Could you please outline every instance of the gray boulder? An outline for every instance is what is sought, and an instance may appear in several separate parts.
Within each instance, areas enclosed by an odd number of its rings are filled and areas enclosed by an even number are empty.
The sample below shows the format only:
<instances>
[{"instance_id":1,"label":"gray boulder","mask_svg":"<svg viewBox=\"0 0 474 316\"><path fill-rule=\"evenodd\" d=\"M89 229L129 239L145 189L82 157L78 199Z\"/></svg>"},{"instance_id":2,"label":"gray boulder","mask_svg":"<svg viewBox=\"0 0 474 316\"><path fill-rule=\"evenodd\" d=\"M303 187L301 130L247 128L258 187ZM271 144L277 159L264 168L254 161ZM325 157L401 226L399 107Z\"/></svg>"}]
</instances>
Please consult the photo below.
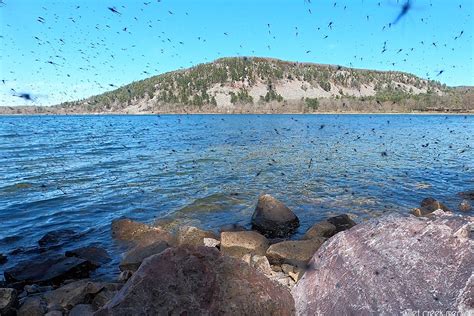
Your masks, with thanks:
<instances>
[{"instance_id":1,"label":"gray boulder","mask_svg":"<svg viewBox=\"0 0 474 316\"><path fill-rule=\"evenodd\" d=\"M397 315L410 311L440 311L444 314L448 311L458 311L462 314L466 314L474 307L474 279L472 270L474 259L472 234L471 230L474 224L474 217L460 217L437 210L431 218L402 217L398 215L389 215L360 224L352 229L336 235L321 247L313 257L305 274L292 291L299 315Z\"/></svg>"},{"instance_id":2,"label":"gray boulder","mask_svg":"<svg viewBox=\"0 0 474 316\"><path fill-rule=\"evenodd\" d=\"M99 316L104 315L249 315L294 315L294 303L293 299L288 291L274 283L241 260L221 255L217 249L206 247L193 248L188 246L169 249L160 254L147 258L138 270L113 299L95 314Z\"/></svg>"},{"instance_id":3,"label":"gray boulder","mask_svg":"<svg viewBox=\"0 0 474 316\"><path fill-rule=\"evenodd\" d=\"M258 200L257 205L252 217L252 228L258 231L269 238L286 237L292 234L299 226L299 219L287 206L270 195L266 194L260 196Z\"/></svg>"},{"instance_id":4,"label":"gray boulder","mask_svg":"<svg viewBox=\"0 0 474 316\"><path fill-rule=\"evenodd\" d=\"M33 297L27 297L21 305L17 312L17 316L43 316L46 312L47 310L46 305L44 301L41 297L35 296L31 296Z\"/></svg>"}]
</instances>

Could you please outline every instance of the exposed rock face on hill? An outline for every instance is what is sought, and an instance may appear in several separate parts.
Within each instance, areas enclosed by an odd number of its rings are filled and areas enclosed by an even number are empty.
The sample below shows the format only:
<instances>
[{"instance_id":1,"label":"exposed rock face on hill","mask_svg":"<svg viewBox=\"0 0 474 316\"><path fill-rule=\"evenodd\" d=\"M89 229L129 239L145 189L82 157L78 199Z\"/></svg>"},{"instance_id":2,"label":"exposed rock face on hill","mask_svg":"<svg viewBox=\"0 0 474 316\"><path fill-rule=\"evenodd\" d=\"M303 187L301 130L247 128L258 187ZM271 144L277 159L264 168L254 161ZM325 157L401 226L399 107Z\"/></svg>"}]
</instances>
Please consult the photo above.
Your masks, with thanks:
<instances>
[{"instance_id":1,"label":"exposed rock face on hill","mask_svg":"<svg viewBox=\"0 0 474 316\"><path fill-rule=\"evenodd\" d=\"M372 315L385 315L400 314L404 311L443 311L457 311L467 315L474 307L474 276L472 268L474 260L472 230L474 218L456 216L438 209L428 218L403 217L392 215L358 225L333 237L315 253L304 276L292 291L295 301L298 315Z\"/></svg>"},{"instance_id":2,"label":"exposed rock face on hill","mask_svg":"<svg viewBox=\"0 0 474 316\"><path fill-rule=\"evenodd\" d=\"M442 111L461 112L474 111L474 90L468 87L458 88L450 88L437 82L423 79L407 73L388 71L378 71L347 68L342 66L289 62L275 59L251 57L223 58L207 64L201 64L191 68L167 73L132 83L115 90L79 101L66 103L53 107L5 107L0 109L0 113L189 113L299 113L322 112L385 112Z\"/></svg>"}]
</instances>

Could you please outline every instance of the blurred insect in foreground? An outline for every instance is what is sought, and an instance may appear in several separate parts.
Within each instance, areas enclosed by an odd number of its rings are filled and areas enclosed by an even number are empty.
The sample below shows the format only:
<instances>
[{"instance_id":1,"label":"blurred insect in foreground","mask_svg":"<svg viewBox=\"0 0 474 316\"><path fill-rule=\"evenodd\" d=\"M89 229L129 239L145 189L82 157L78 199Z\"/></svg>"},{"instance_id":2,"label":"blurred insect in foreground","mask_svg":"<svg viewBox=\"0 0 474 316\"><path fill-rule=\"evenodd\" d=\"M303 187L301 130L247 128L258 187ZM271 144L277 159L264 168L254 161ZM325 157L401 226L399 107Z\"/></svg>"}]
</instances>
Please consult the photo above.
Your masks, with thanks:
<instances>
[{"instance_id":1,"label":"blurred insect in foreground","mask_svg":"<svg viewBox=\"0 0 474 316\"><path fill-rule=\"evenodd\" d=\"M32 94L23 92L17 92L13 89L11 89L12 95L23 99L27 101L36 102L36 96L35 98Z\"/></svg>"},{"instance_id":2,"label":"blurred insect in foreground","mask_svg":"<svg viewBox=\"0 0 474 316\"><path fill-rule=\"evenodd\" d=\"M412 7L411 1L409 0L407 0L403 5L399 14L396 18L392 23L392 25L396 24L401 18L405 16Z\"/></svg>"}]
</instances>

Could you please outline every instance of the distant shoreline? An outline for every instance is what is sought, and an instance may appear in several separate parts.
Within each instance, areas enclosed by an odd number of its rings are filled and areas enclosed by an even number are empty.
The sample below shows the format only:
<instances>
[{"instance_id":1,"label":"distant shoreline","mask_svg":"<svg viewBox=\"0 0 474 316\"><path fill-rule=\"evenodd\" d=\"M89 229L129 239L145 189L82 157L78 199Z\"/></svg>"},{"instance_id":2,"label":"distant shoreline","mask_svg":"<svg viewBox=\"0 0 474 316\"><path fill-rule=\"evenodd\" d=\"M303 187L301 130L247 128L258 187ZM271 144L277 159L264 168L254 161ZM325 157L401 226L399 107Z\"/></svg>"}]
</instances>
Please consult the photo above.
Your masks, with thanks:
<instances>
[{"instance_id":1,"label":"distant shoreline","mask_svg":"<svg viewBox=\"0 0 474 316\"><path fill-rule=\"evenodd\" d=\"M474 112L321 112L305 113L301 112L269 113L233 113L211 112L176 113L174 111L169 113L17 113L0 113L0 117L3 116L145 116L168 115L440 115L459 116L474 115Z\"/></svg>"}]
</instances>

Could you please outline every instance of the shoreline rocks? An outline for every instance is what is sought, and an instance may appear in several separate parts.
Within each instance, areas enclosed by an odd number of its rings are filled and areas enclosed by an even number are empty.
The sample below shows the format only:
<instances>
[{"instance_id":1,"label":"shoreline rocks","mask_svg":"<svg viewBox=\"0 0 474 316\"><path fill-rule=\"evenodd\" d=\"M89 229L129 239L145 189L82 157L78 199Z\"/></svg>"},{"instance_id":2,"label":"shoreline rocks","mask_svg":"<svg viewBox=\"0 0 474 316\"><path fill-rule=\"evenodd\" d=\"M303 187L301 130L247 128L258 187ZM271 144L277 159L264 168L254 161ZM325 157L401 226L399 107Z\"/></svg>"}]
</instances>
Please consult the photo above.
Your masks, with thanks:
<instances>
[{"instance_id":1,"label":"shoreline rocks","mask_svg":"<svg viewBox=\"0 0 474 316\"><path fill-rule=\"evenodd\" d=\"M361 311L369 313L402 313L392 306L416 296L410 306L418 307L418 300L428 303L428 289L435 303L462 311L474 304L470 296L474 285L467 284L462 291L458 291L467 274L459 273L459 269L466 271L466 262L474 262L465 249L466 240L472 243L473 217L459 218L450 214L445 205L431 198L424 199L420 205L424 217L393 215L383 216L358 225L346 214L331 217L312 225L300 240L288 239L296 228L297 216L283 204L270 196L261 196L259 200L266 200L262 208L267 220L272 217L278 223L275 230L266 232L268 238L259 232L234 224L222 226L220 234L190 226L152 226L124 218L112 221L112 236L127 246L118 268L121 272L117 282L96 281L88 279L90 271L112 259L104 249L93 246L78 248L50 258L51 252L41 253L44 258L20 264L5 272L6 284L12 288L0 288L0 314L11 315L122 315L140 313L145 309L147 313L209 313L294 315L296 306L289 292L295 296L298 315L324 311L335 314L354 313ZM43 239L44 249L53 249L73 240L78 234L58 231ZM454 297L457 305L444 305L448 299ZM408 284L413 289L402 294L402 286ZM447 270L450 276L443 275Z\"/></svg>"},{"instance_id":2,"label":"shoreline rocks","mask_svg":"<svg viewBox=\"0 0 474 316\"><path fill-rule=\"evenodd\" d=\"M252 216L252 229L259 231L261 233L268 238L288 237L290 235L299 227L299 219L288 207L281 202L270 195L267 194L259 196L256 208Z\"/></svg>"}]
</instances>

